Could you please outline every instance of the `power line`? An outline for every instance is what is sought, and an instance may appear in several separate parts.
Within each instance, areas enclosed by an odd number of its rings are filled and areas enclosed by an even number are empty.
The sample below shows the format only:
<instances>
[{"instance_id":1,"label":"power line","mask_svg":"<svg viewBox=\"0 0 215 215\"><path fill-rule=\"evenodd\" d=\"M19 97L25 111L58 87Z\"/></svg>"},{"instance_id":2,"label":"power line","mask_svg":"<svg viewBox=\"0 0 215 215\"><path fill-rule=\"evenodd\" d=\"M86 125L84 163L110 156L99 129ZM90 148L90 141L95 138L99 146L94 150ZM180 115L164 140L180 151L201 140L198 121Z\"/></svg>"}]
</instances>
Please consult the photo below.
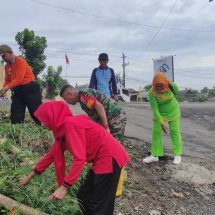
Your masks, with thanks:
<instances>
[{"instance_id":1,"label":"power line","mask_svg":"<svg viewBox=\"0 0 215 215\"><path fill-rule=\"evenodd\" d=\"M197 73L199 72L194 71L190 71L178 68L175 68L175 70L179 70L180 71L185 72L187 73L183 76L185 77L200 78L207 78L211 76L208 76L201 74Z\"/></svg>"},{"instance_id":2,"label":"power line","mask_svg":"<svg viewBox=\"0 0 215 215\"><path fill-rule=\"evenodd\" d=\"M88 50L79 49L71 48L67 48L55 47L48 45L49 46L45 49L49 49L52 50L50 49L60 50L57 52L64 53L71 53L79 55L87 55L91 56L95 57L93 56L98 56L98 51L90 50L92 51ZM120 55L116 54L116 52L112 51L111 51L111 56L117 57ZM115 61L113 60L111 59L111 61ZM81 59L85 60L84 58Z\"/></svg>"},{"instance_id":3,"label":"power line","mask_svg":"<svg viewBox=\"0 0 215 215\"><path fill-rule=\"evenodd\" d=\"M174 4L172 6L169 11L169 12L161 24L159 30L157 31L149 42L145 50L145 53L147 51L155 39L159 34L161 31L163 27L164 29L164 24L165 24L168 18L175 6L177 2L177 0L175 0Z\"/></svg>"},{"instance_id":4,"label":"power line","mask_svg":"<svg viewBox=\"0 0 215 215\"><path fill-rule=\"evenodd\" d=\"M126 79L135 81L144 83L148 83L150 82L139 79L135 77L129 76L131 75L126 75L125 79L126 77Z\"/></svg>"},{"instance_id":5,"label":"power line","mask_svg":"<svg viewBox=\"0 0 215 215\"><path fill-rule=\"evenodd\" d=\"M60 9L66 11L78 14L86 16L89 16L101 19L117 22L139 26L145 27L147 28L160 29L160 26L148 25L135 22L127 21L128 20L117 19L109 17L103 16L98 15L83 11L76 10L71 8L67 8L60 6L52 4L39 1L35 0L27 0L38 4L39 4L54 8ZM168 27L164 27L162 28L171 31L178 31L193 32L210 33L214 33L215 31L213 30L196 30L188 29L176 28Z\"/></svg>"},{"instance_id":6,"label":"power line","mask_svg":"<svg viewBox=\"0 0 215 215\"><path fill-rule=\"evenodd\" d=\"M84 54L94 56L96 55L88 51L82 52L84 51L73 51L75 50L79 50L77 49L67 49L69 48L66 49L62 48L48 47L46 48L48 49L52 49L61 50L58 52L63 52L61 53L66 52L70 52L76 54L80 54L78 55L82 54L80 55Z\"/></svg>"}]
</instances>

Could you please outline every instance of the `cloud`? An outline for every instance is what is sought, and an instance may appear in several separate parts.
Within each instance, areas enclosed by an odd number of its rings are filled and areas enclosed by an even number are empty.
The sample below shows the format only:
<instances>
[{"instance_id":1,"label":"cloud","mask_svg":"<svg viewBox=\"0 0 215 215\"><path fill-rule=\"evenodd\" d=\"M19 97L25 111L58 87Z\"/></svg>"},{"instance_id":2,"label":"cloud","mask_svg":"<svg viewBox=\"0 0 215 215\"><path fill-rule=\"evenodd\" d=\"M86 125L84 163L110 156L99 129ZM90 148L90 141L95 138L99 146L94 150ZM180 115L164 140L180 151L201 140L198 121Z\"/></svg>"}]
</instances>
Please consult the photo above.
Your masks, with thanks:
<instances>
[{"instance_id":1,"label":"cloud","mask_svg":"<svg viewBox=\"0 0 215 215\"><path fill-rule=\"evenodd\" d=\"M55 66L62 65L64 70L62 74L66 74L66 69L64 55L65 51L71 59L69 68L71 75L70 81L72 84L77 83L82 83L89 80L86 76L91 74L92 69L98 65L97 59L100 52L107 52L110 57L109 65L122 74L122 51L127 55L126 60L131 64L126 68L129 75L141 81L127 79L127 86L135 88L150 82L153 75L152 59L168 55L176 55L175 60L175 66L176 80L181 85L189 87L199 88L204 84L210 87L215 85L215 79L214 74L215 64L214 55L215 45L214 41L215 35L215 12L215 2L191 0L190 1L178 0L173 9L172 7L176 0L168 0L164 1L156 0L147 1L137 0L133 1L117 0L119 1L111 0L105 2L98 0L89 1L77 0L72 1L66 0L59 1L55 0L40 0L44 4L29 0L12 1L2 0L1 5L2 10L1 13L2 22L1 37L1 43L5 43L11 45L17 53L19 48L14 40L16 33L28 28L34 31L36 35L45 36L48 43L48 47L45 52L47 56L46 64ZM71 78L77 73L84 78ZM189 81L192 75L194 81ZM158 28L165 22L162 28ZM196 71L199 75L194 75Z\"/></svg>"}]
</instances>

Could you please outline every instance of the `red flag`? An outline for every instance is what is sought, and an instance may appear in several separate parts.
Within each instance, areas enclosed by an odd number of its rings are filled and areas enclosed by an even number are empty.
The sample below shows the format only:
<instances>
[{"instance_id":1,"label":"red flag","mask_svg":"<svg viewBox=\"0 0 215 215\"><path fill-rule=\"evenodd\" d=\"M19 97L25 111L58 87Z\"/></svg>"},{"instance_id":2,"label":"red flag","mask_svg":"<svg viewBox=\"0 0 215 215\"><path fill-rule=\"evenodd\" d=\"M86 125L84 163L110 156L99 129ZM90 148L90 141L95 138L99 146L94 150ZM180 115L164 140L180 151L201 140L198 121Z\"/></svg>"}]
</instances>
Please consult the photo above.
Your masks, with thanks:
<instances>
[{"instance_id":1,"label":"red flag","mask_svg":"<svg viewBox=\"0 0 215 215\"><path fill-rule=\"evenodd\" d=\"M69 60L67 54L65 52L65 56L66 64L69 64Z\"/></svg>"}]
</instances>

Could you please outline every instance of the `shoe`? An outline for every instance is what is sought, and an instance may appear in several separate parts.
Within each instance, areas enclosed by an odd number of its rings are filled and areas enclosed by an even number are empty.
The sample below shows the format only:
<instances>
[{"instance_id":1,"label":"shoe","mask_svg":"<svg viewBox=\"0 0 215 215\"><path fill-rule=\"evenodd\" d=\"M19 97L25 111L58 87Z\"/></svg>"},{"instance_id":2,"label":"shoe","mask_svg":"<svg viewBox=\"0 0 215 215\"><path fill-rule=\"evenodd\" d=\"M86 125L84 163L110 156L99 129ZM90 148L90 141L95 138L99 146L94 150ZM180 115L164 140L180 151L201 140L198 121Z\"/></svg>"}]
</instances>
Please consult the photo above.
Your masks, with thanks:
<instances>
[{"instance_id":1,"label":"shoe","mask_svg":"<svg viewBox=\"0 0 215 215\"><path fill-rule=\"evenodd\" d=\"M173 162L173 164L178 165L181 163L181 156L175 156Z\"/></svg>"},{"instance_id":2,"label":"shoe","mask_svg":"<svg viewBox=\"0 0 215 215\"><path fill-rule=\"evenodd\" d=\"M156 162L159 161L159 158L152 155L150 155L150 156L143 159L143 162L146 163Z\"/></svg>"}]
</instances>

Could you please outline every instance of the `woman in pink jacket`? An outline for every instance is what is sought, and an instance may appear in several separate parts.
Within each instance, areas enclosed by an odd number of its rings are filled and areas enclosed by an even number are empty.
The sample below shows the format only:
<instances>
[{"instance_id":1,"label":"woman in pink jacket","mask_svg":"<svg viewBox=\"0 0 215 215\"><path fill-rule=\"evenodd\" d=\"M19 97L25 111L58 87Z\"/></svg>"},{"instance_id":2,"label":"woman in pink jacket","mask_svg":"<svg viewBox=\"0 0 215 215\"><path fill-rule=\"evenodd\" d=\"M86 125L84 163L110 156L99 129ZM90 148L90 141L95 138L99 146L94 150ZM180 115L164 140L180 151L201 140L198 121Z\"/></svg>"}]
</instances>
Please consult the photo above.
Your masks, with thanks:
<instances>
[{"instance_id":1,"label":"woman in pink jacket","mask_svg":"<svg viewBox=\"0 0 215 215\"><path fill-rule=\"evenodd\" d=\"M112 215L114 209L115 195L120 174L122 167L128 163L129 159L128 155L122 145L116 140L100 125L90 120L90 118L85 115L73 116L69 108L64 102L57 101L53 101L42 104L35 113L35 116L41 121L43 125L52 130L55 138L55 142L50 150L35 167L31 173L20 181L21 185L26 185L35 175L43 173L50 164L54 163L56 177L59 187L50 197L51 201L63 199L67 191L76 181L80 175L85 164L85 162L92 163L92 168L90 169L85 181L80 187L77 196L81 205L81 209L85 215ZM67 175L65 175L66 164L64 156L64 151L69 151L73 158L73 162Z\"/></svg>"}]
</instances>

